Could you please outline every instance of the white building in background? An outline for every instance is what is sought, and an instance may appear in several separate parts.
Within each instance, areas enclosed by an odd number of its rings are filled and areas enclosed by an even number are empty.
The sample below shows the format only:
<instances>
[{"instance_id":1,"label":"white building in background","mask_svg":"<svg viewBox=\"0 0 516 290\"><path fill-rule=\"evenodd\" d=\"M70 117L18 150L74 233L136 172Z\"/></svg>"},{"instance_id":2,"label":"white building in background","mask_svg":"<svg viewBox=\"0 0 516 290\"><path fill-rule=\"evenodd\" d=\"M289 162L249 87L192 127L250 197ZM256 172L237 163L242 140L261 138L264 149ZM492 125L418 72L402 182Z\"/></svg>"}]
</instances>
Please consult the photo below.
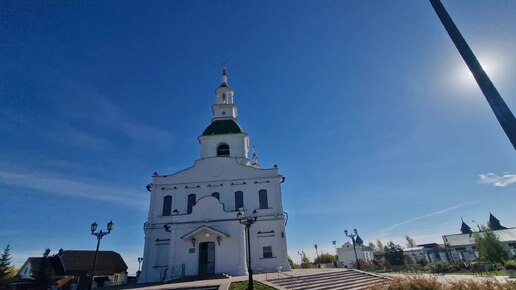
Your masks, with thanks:
<instances>
[{"instance_id":1,"label":"white building in background","mask_svg":"<svg viewBox=\"0 0 516 290\"><path fill-rule=\"evenodd\" d=\"M462 260L468 262L478 260L479 254L475 242L475 236L483 232L473 232L475 233L445 235L443 238L444 242L447 247L447 251L454 261ZM509 258L516 259L516 228L506 228L508 229L494 230L493 232L505 246L509 256Z\"/></svg>"},{"instance_id":2,"label":"white building in background","mask_svg":"<svg viewBox=\"0 0 516 290\"><path fill-rule=\"evenodd\" d=\"M448 254L444 245L435 243L431 243L427 244L422 244L415 247L407 248L403 249L404 255L410 259L410 263L430 262L447 261L449 260Z\"/></svg>"},{"instance_id":3,"label":"white building in background","mask_svg":"<svg viewBox=\"0 0 516 290\"><path fill-rule=\"evenodd\" d=\"M361 244L356 244L355 247L357 256L355 258L355 251L352 243L346 242L339 248L337 248L338 264L339 267L345 267L352 268L356 263L356 258L365 262L368 262L374 259L374 254L372 249L368 247Z\"/></svg>"},{"instance_id":4,"label":"white building in background","mask_svg":"<svg viewBox=\"0 0 516 290\"><path fill-rule=\"evenodd\" d=\"M442 237L446 248L446 251L451 260L456 261L463 261L468 262L477 260L480 257L475 243L475 236L483 233L478 225L479 231L475 232L462 220L461 229L461 234L457 234L445 235ZM490 214L488 222L489 229L497 236L500 241L504 244L510 258L512 259L516 258L516 228L507 228L501 225L499 220L491 214Z\"/></svg>"},{"instance_id":5,"label":"white building in background","mask_svg":"<svg viewBox=\"0 0 516 290\"><path fill-rule=\"evenodd\" d=\"M284 270L290 270L288 261L285 231L286 217L282 207L281 184L284 180L275 164L273 168L263 169L258 165L256 154L249 160L250 148L249 137L237 123L237 109L234 103L234 90L228 86L226 68L222 74L222 82L215 92L216 98L215 103L212 107L213 117L211 123L198 138L200 145L200 159L196 160L193 166L172 174L154 174L151 182L147 187L151 195L148 219L144 228L145 236L144 257L141 274L139 278L140 283L171 280L173 274L183 269L186 276L208 275L222 273L233 275L247 275L246 255L250 254L254 272L276 272L279 266ZM257 220L250 228L251 251L247 254L245 229L236 217L240 209L249 218L256 209Z\"/></svg>"}]
</instances>

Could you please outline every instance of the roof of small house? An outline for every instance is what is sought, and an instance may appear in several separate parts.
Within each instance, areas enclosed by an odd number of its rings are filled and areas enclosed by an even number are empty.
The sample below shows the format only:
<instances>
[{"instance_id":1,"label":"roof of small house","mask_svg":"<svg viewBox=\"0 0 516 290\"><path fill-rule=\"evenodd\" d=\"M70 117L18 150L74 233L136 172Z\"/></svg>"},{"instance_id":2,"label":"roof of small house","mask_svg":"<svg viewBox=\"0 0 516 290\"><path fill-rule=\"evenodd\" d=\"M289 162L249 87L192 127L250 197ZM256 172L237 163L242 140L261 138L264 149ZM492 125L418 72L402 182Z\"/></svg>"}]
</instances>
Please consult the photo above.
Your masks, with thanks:
<instances>
[{"instance_id":1,"label":"roof of small house","mask_svg":"<svg viewBox=\"0 0 516 290\"><path fill-rule=\"evenodd\" d=\"M418 244L417 247L422 247L430 249L444 248L446 247L442 244L432 243L427 243L425 244Z\"/></svg>"},{"instance_id":2,"label":"roof of small house","mask_svg":"<svg viewBox=\"0 0 516 290\"><path fill-rule=\"evenodd\" d=\"M37 276L41 271L49 271L50 276L59 276L64 274L64 270L60 261L58 257L54 256L49 256L46 261L46 265L43 265L44 261L44 257L32 257L28 258L27 262L30 266L32 273L33 277Z\"/></svg>"},{"instance_id":3,"label":"roof of small house","mask_svg":"<svg viewBox=\"0 0 516 290\"><path fill-rule=\"evenodd\" d=\"M417 247L404 248L403 251L405 252L420 251L426 248L422 246L415 246Z\"/></svg>"},{"instance_id":4,"label":"roof of small house","mask_svg":"<svg viewBox=\"0 0 516 290\"><path fill-rule=\"evenodd\" d=\"M59 256L65 272L68 275L83 273L91 270L93 266L95 255L95 251L77 250L68 250L62 251ZM96 264L94 276L98 276L111 275L117 273L121 273L126 271L128 267L120 255L113 251L99 251Z\"/></svg>"}]
</instances>

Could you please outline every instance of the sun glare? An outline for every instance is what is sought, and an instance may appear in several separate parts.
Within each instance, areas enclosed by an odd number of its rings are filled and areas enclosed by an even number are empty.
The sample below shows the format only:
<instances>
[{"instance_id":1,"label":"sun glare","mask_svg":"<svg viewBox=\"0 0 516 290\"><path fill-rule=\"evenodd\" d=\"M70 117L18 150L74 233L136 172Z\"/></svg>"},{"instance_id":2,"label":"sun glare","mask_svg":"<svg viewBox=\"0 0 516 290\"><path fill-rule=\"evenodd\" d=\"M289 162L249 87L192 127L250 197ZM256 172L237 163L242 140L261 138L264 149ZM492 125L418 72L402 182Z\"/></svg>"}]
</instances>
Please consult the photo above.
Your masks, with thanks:
<instances>
[{"instance_id":1,"label":"sun glare","mask_svg":"<svg viewBox=\"0 0 516 290\"><path fill-rule=\"evenodd\" d=\"M464 62L461 62L459 67L456 70L456 78L461 87L476 87L477 84L471 72ZM485 57L483 58L479 58L482 67L492 81L497 78L500 74L501 68L500 62L494 58L489 58Z\"/></svg>"}]
</instances>

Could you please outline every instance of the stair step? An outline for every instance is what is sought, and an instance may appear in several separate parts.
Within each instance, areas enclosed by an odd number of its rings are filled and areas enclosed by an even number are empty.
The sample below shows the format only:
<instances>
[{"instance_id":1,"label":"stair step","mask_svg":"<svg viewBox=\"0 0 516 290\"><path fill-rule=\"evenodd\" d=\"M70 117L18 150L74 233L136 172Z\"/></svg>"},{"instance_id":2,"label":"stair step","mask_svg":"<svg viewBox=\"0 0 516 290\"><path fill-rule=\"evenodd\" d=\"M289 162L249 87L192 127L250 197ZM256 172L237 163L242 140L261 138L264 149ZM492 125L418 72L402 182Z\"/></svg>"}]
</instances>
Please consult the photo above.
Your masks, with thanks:
<instances>
[{"instance_id":1,"label":"stair step","mask_svg":"<svg viewBox=\"0 0 516 290\"><path fill-rule=\"evenodd\" d=\"M388 280L382 277L364 272L352 270L344 270L339 271L318 273L314 274L300 275L290 277L268 280L272 283L289 289L296 290L357 290L364 289L373 285L386 283Z\"/></svg>"},{"instance_id":2,"label":"stair step","mask_svg":"<svg viewBox=\"0 0 516 290\"><path fill-rule=\"evenodd\" d=\"M323 283L313 284L313 290L317 290L322 289L320 290L326 289L327 286L341 285L354 285L359 284L365 282L369 282L378 280L378 278L374 277L360 277L362 278L358 278L351 280L340 280L328 281Z\"/></svg>"},{"instance_id":3,"label":"stair step","mask_svg":"<svg viewBox=\"0 0 516 290\"><path fill-rule=\"evenodd\" d=\"M328 273L315 274L298 276L293 276L294 278L292 279L300 278L313 281L313 280L322 279L333 277L348 277L359 276L363 275L362 273L348 270L343 270L345 271L341 271ZM268 280L274 283L281 283L282 281L286 281L290 282L290 278L282 278L278 279L274 279Z\"/></svg>"}]
</instances>

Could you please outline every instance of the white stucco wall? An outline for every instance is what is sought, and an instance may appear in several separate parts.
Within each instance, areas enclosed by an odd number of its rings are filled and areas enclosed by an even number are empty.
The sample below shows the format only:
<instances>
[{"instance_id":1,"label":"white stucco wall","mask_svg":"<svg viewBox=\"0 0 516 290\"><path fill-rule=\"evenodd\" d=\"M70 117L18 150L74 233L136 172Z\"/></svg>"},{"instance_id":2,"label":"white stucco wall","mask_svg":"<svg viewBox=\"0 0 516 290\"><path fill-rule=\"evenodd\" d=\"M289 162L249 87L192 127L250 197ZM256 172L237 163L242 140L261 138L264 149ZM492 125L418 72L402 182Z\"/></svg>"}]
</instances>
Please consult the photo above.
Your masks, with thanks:
<instances>
[{"instance_id":1,"label":"white stucco wall","mask_svg":"<svg viewBox=\"0 0 516 290\"><path fill-rule=\"evenodd\" d=\"M217 156L217 148L220 144L224 143L230 146L230 157L234 157L241 158L238 160L243 160L248 161L249 152L250 148L249 138L246 133L239 133L235 134L216 135L204 136L199 136L200 150L200 158L202 159ZM247 163L243 161L239 163Z\"/></svg>"},{"instance_id":2,"label":"white stucco wall","mask_svg":"<svg viewBox=\"0 0 516 290\"><path fill-rule=\"evenodd\" d=\"M355 258L355 252L351 243L347 242L344 244L339 248L337 248L338 262L339 266L353 267L352 266L355 262L356 264L356 257L360 260L367 261L371 260L370 258L369 251L363 251L362 246L356 245L356 253L357 255Z\"/></svg>"},{"instance_id":3,"label":"white stucco wall","mask_svg":"<svg viewBox=\"0 0 516 290\"><path fill-rule=\"evenodd\" d=\"M142 272L139 282L158 282L165 268L185 263L186 276L198 275L199 243L210 241L215 243L215 272L236 275L246 275L245 227L238 222L235 206L235 191L243 191L245 215L250 216L252 211L257 209L258 219L251 227L251 256L254 272L274 272L280 265L284 271L290 270L287 258L285 227L285 219L283 211L280 185L283 180L277 168L261 169L241 164L236 158L226 157L214 157L197 160L194 166L171 175L153 177L151 189L151 201L147 225ZM230 237L221 236L220 246L217 240L217 235L209 231L203 231L195 234L196 244L194 248L190 237L187 241L180 238L202 226L207 226ZM165 196L172 196L172 211L177 209L178 215L162 216L163 202ZM267 191L268 209L260 209L258 192L263 189ZM195 194L197 203L192 209L192 214L187 212L188 194ZM266 245L272 247L273 258L263 258L263 249ZM210 195L214 192L220 193L220 201ZM168 225L169 232L164 229L164 224Z\"/></svg>"}]
</instances>

